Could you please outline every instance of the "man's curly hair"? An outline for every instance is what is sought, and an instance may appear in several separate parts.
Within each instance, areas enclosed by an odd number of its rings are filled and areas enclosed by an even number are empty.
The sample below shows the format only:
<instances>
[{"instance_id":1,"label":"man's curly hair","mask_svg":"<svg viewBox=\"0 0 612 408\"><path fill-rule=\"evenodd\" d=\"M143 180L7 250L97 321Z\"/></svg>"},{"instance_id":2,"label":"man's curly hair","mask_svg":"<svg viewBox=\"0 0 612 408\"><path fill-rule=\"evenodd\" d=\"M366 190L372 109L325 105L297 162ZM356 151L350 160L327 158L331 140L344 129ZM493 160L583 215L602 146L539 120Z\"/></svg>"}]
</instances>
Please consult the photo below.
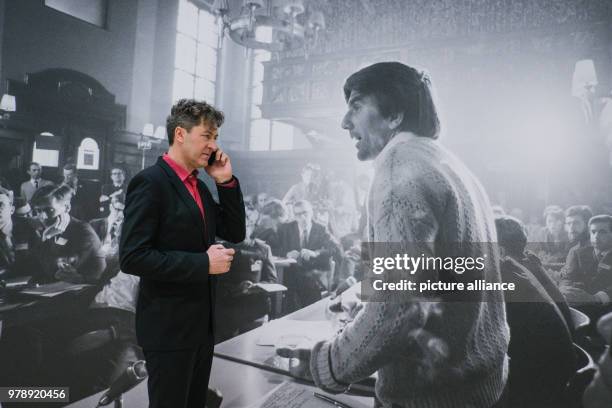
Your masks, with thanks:
<instances>
[{"instance_id":1,"label":"man's curly hair","mask_svg":"<svg viewBox=\"0 0 612 408\"><path fill-rule=\"evenodd\" d=\"M218 128L221 127L224 121L224 115L223 113L204 101L200 101L192 99L180 99L177 103L172 106L171 113L167 118L166 125L169 144L172 145L174 140L174 135L176 127L182 127L189 131L195 126L205 123L212 125Z\"/></svg>"}]
</instances>

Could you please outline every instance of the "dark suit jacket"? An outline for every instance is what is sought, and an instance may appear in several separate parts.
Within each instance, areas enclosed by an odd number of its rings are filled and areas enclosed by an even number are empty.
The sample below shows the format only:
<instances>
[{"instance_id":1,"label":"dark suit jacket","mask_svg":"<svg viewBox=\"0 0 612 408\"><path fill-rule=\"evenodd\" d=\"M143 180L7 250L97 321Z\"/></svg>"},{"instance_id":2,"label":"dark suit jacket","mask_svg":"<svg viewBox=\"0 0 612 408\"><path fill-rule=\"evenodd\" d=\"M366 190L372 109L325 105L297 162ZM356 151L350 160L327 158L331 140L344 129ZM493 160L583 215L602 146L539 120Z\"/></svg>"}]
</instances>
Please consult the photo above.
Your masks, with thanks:
<instances>
[{"instance_id":1,"label":"dark suit jacket","mask_svg":"<svg viewBox=\"0 0 612 408\"><path fill-rule=\"evenodd\" d=\"M93 229L96 233L102 243L106 237L107 232L108 228L108 219L106 218L98 218L90 221L89 223Z\"/></svg>"},{"instance_id":2,"label":"dark suit jacket","mask_svg":"<svg viewBox=\"0 0 612 408\"><path fill-rule=\"evenodd\" d=\"M57 262L59 258L66 258L83 278L84 283L98 284L106 267L106 261L104 255L101 251L101 244L100 240L89 224L73 217L71 217L70 223L63 233L42 243L37 253L43 265L43 276L40 277L42 281L56 281L54 276L57 270Z\"/></svg>"},{"instance_id":3,"label":"dark suit jacket","mask_svg":"<svg viewBox=\"0 0 612 408\"><path fill-rule=\"evenodd\" d=\"M117 191L121 190L122 192L116 196L124 204L126 195L127 185L125 181L121 186L117 187L111 183L102 185L100 195L104 195L109 196ZM99 196L98 199L99 207L98 209L99 213L98 217L105 217L109 215L109 206L112 200L110 199L104 202L99 202Z\"/></svg>"},{"instance_id":4,"label":"dark suit jacket","mask_svg":"<svg viewBox=\"0 0 612 408\"><path fill-rule=\"evenodd\" d=\"M500 262L502 282L515 284L516 290L505 292L507 319L511 334L508 352L510 359L509 384L510 407L550 407L558 405L558 399L576 368L571 335L563 315L547 292L530 270L516 260L508 257Z\"/></svg>"},{"instance_id":5,"label":"dark suit jacket","mask_svg":"<svg viewBox=\"0 0 612 408\"><path fill-rule=\"evenodd\" d=\"M245 239L245 209L239 184L235 188L218 187L220 204L215 203L210 192L202 181L197 181L205 212L205 224L195 200L171 167L160 157L156 164L138 173L131 181L128 186L120 244L120 264L122 272L140 276L140 287L136 310L136 330L138 341L144 350L172 350L194 348L207 342L213 322L216 277L209 274L209 260L206 252L216 236L235 243Z\"/></svg>"},{"instance_id":6,"label":"dark suit jacket","mask_svg":"<svg viewBox=\"0 0 612 408\"><path fill-rule=\"evenodd\" d=\"M218 283L225 288L227 293L234 292L241 282L248 280L254 283L262 282L271 283L277 283L277 278L276 269L272 259L272 253L269 245L258 239L256 239L249 243L243 242L235 245L229 244L223 246L236 250L229 272L218 277ZM254 264L259 260L261 263L260 268L254 268Z\"/></svg>"},{"instance_id":7,"label":"dark suit jacket","mask_svg":"<svg viewBox=\"0 0 612 408\"><path fill-rule=\"evenodd\" d=\"M576 247L572 248L567 258L566 268L567 272L564 279L577 286L589 293L594 294L600 291L604 291L612 300L612 251L607 254L601 261L598 261L595 255L595 249L591 246L585 247Z\"/></svg>"},{"instance_id":8,"label":"dark suit jacket","mask_svg":"<svg viewBox=\"0 0 612 408\"><path fill-rule=\"evenodd\" d=\"M329 269L329 260L331 257L338 258L341 252L339 244L327 230L323 225L313 221L308 239L304 248L319 252L318 256L307 261L300 260L298 264L306 269L318 269L325 270ZM281 244L280 256L285 256L289 251L302 249L300 242L299 228L296 220L291 222L279 225L278 230L279 241Z\"/></svg>"},{"instance_id":9,"label":"dark suit jacket","mask_svg":"<svg viewBox=\"0 0 612 408\"><path fill-rule=\"evenodd\" d=\"M6 247L4 242L0 242L0 279L4 279L28 276L36 276L41 273L42 266L40 262L39 251L41 242L34 228L27 219L13 217L12 243L13 247L10 249ZM0 231L0 240L5 240L4 236Z\"/></svg>"}]
</instances>

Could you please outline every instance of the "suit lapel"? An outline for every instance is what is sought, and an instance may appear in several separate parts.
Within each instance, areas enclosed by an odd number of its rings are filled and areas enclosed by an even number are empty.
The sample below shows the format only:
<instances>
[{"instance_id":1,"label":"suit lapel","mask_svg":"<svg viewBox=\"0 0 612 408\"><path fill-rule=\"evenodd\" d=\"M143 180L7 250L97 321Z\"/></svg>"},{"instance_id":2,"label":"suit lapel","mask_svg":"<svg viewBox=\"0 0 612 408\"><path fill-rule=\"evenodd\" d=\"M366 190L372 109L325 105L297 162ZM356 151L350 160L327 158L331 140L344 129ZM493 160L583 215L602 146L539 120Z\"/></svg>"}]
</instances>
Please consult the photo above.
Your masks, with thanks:
<instances>
[{"instance_id":1,"label":"suit lapel","mask_svg":"<svg viewBox=\"0 0 612 408\"><path fill-rule=\"evenodd\" d=\"M213 242L215 237L211 235L212 231L212 223L214 222L212 213L215 209L215 204L212 199L206 191L205 192L206 186L202 181L198 179L198 191L200 195L204 209L205 220L205 228L206 242Z\"/></svg>"},{"instance_id":2,"label":"suit lapel","mask_svg":"<svg viewBox=\"0 0 612 408\"><path fill-rule=\"evenodd\" d=\"M597 268L597 275L601 275L608 276L612 275L612 252L610 252L598 263Z\"/></svg>"},{"instance_id":3,"label":"suit lapel","mask_svg":"<svg viewBox=\"0 0 612 408\"><path fill-rule=\"evenodd\" d=\"M208 241L204 229L204 221L201 215L200 210L193 198L182 181L170 166L160 157L158 160L157 164L160 165L167 175L176 192L183 202L189 209L194 220L202 233L206 244Z\"/></svg>"}]
</instances>

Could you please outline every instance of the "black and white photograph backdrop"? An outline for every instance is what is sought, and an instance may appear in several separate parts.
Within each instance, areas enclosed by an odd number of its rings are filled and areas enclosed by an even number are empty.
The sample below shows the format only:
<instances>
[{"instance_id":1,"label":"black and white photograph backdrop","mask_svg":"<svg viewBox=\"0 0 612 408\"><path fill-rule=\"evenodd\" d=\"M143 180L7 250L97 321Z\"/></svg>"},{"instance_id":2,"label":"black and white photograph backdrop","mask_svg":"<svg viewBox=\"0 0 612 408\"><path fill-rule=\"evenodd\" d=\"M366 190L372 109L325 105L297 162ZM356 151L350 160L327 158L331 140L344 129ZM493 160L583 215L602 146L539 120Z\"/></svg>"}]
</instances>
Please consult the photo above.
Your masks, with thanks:
<instances>
[{"instance_id":1,"label":"black and white photograph backdrop","mask_svg":"<svg viewBox=\"0 0 612 408\"><path fill-rule=\"evenodd\" d=\"M229 272L216 277L216 295L211 298L215 348L209 384L203 384L208 407L525 407L600 408L612 406L612 89L612 1L603 0L0 0L0 407L148 407L147 364L136 330L142 278L122 270L122 234L130 181L169 150L167 117L179 99L203 100L225 114L216 144L230 157L234 176L239 179L246 213L246 239L236 244L218 237L216 242L236 250ZM483 270L451 273L443 267L414 281L483 282L466 297L440 287L407 294L397 303L391 291L365 297L361 287L383 277L370 268L377 248L389 254L391 242L413 257L486 257ZM198 175L218 202L220 189L203 168Z\"/></svg>"}]
</instances>

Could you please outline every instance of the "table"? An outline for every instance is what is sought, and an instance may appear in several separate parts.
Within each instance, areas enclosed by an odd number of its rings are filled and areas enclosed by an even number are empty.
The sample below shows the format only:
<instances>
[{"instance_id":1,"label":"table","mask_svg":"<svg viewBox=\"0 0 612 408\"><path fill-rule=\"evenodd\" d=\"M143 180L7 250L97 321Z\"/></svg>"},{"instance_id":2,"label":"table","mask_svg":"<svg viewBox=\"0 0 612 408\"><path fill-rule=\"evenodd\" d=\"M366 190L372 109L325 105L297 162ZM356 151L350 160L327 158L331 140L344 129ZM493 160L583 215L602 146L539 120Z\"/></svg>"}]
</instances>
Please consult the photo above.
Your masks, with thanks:
<instances>
[{"instance_id":1,"label":"table","mask_svg":"<svg viewBox=\"0 0 612 408\"><path fill-rule=\"evenodd\" d=\"M100 288L92 285L89 285L79 290L68 291L53 297L48 297L25 294L18 290L9 290L3 291L0 295L0 319L3 323L3 328L7 329L14 326L22 326L33 322L44 321L54 318L61 318L67 320L80 315L86 310Z\"/></svg>"},{"instance_id":2,"label":"table","mask_svg":"<svg viewBox=\"0 0 612 408\"><path fill-rule=\"evenodd\" d=\"M283 381L295 381L290 377L234 362L220 358L214 358L209 386L216 389L220 390L223 396L222 408L244 408L257 401ZM144 381L123 396L123 408L148 408L148 401L146 380ZM310 390L319 392L326 395L330 395L354 408L368 408L373 406L373 399L342 394L333 396L322 391L310 384L300 383L304 387ZM94 408L104 392L101 392L71 404L65 408ZM321 401L320 408L334 408L328 403Z\"/></svg>"},{"instance_id":3,"label":"table","mask_svg":"<svg viewBox=\"0 0 612 408\"><path fill-rule=\"evenodd\" d=\"M300 322L312 322L312 328L326 331L316 336L320 338L328 338L333 334L334 328L332 322L327 320L325 311L329 301L326 297L304 308L287 315L280 319L274 320L255 329L218 344L215 347L215 356L221 357L245 364L269 370L274 370L283 373L288 373L287 369L279 364L279 360L276 356L275 349L272 345L268 346L261 346L257 344L269 331L289 324L300 325ZM328 326L323 322L329 321Z\"/></svg>"},{"instance_id":4,"label":"table","mask_svg":"<svg viewBox=\"0 0 612 408\"><path fill-rule=\"evenodd\" d=\"M247 407L261 398L267 393L284 381L298 382L284 372L280 368L257 363L259 361L269 359L275 355L274 347L263 347L255 345L254 340L261 335L265 325L261 327L241 335L215 346L215 350L209 386L220 390L224 398L221 408L232 408ZM324 299L277 320L277 324L289 323L297 321L306 322L316 322L325 318L328 299ZM148 406L146 381L144 381L124 395L124 408L139 408ZM345 403L354 408L364 408L373 406L373 398L353 395L341 394L332 397ZM103 392L71 404L67 408L94 408ZM326 394L313 385L299 382L304 388ZM333 408L329 403L322 401L319 406L323 408Z\"/></svg>"}]
</instances>

